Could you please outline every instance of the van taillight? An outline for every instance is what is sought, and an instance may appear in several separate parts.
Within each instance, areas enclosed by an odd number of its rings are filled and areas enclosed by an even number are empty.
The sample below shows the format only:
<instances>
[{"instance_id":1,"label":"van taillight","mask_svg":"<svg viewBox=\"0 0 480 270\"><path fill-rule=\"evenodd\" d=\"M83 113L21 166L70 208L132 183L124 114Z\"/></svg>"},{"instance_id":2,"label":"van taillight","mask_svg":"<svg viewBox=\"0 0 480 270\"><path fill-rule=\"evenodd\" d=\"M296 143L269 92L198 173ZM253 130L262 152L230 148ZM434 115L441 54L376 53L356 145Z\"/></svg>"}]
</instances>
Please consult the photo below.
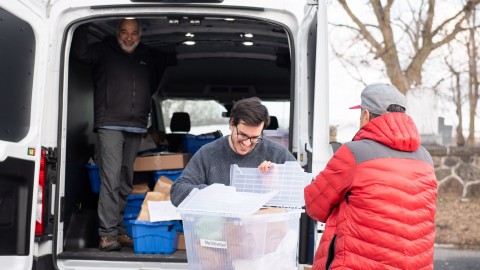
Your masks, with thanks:
<instances>
[{"instance_id":1,"label":"van taillight","mask_svg":"<svg viewBox=\"0 0 480 270\"><path fill-rule=\"evenodd\" d=\"M46 151L41 151L40 169L39 176L38 190L37 199L36 213L35 234L37 236L41 236L43 233L43 227L44 222L43 218L44 208L45 183L45 175Z\"/></svg>"}]
</instances>

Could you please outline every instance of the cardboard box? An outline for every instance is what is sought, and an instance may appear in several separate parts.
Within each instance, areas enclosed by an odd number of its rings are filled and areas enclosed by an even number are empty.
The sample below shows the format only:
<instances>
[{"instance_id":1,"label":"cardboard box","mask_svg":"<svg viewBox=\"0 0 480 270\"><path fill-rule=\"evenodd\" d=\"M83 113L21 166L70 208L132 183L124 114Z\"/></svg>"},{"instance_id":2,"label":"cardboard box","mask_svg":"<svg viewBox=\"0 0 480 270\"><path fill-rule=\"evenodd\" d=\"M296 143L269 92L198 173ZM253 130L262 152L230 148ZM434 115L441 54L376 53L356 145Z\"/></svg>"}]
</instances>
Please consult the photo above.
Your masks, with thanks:
<instances>
[{"instance_id":1,"label":"cardboard box","mask_svg":"<svg viewBox=\"0 0 480 270\"><path fill-rule=\"evenodd\" d=\"M172 169L180 169L184 168L190 159L192 154L186 153L154 153L144 156L140 156L135 159L134 167L134 171L140 172L141 171L171 170Z\"/></svg>"},{"instance_id":2,"label":"cardboard box","mask_svg":"<svg viewBox=\"0 0 480 270\"><path fill-rule=\"evenodd\" d=\"M304 266L304 270L312 270L312 266L306 265Z\"/></svg>"},{"instance_id":3,"label":"cardboard box","mask_svg":"<svg viewBox=\"0 0 480 270\"><path fill-rule=\"evenodd\" d=\"M186 250L185 238L183 233L179 233L178 236L178 242L177 249L182 250Z\"/></svg>"},{"instance_id":4,"label":"cardboard box","mask_svg":"<svg viewBox=\"0 0 480 270\"><path fill-rule=\"evenodd\" d=\"M137 184L133 185L133 190L132 188L131 194L145 194L150 191L148 184L144 183L140 184Z\"/></svg>"}]
</instances>

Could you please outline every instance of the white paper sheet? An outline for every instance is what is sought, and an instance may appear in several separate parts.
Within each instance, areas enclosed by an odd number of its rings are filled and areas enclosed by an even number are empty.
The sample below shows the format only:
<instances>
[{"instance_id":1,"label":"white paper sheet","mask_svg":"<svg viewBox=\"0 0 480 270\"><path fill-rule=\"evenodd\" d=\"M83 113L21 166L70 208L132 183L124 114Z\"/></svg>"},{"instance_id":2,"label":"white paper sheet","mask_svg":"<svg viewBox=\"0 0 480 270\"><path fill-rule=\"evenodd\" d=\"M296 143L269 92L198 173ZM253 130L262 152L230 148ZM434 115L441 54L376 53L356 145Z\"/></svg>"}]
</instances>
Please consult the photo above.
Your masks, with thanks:
<instances>
[{"instance_id":1,"label":"white paper sheet","mask_svg":"<svg viewBox=\"0 0 480 270\"><path fill-rule=\"evenodd\" d=\"M163 221L177 220L181 220L181 217L179 213L177 213L177 208L172 204L170 200L166 201L147 201L150 218L150 222Z\"/></svg>"}]
</instances>

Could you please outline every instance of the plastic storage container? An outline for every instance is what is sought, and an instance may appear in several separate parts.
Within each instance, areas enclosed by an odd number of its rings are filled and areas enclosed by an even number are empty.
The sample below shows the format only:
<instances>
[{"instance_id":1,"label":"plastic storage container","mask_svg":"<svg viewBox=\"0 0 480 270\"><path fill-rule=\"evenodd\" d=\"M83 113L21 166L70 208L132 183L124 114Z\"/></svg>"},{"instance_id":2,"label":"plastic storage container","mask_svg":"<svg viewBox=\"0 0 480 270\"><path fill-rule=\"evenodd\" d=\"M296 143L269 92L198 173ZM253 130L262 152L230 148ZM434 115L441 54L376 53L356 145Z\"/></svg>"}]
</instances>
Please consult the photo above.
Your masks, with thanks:
<instances>
[{"instance_id":1,"label":"plastic storage container","mask_svg":"<svg viewBox=\"0 0 480 270\"><path fill-rule=\"evenodd\" d=\"M188 153L190 153L193 155L204 145L213 141L217 139L218 138L213 135L196 135L198 136L187 134L184 138L184 146L186 150L184 150Z\"/></svg>"},{"instance_id":2,"label":"plastic storage container","mask_svg":"<svg viewBox=\"0 0 480 270\"><path fill-rule=\"evenodd\" d=\"M132 236L134 243L134 252L144 254L171 254L177 249L178 241L178 235L181 231L181 225L180 221L169 221L153 222L133 220L129 222L132 224Z\"/></svg>"},{"instance_id":3,"label":"plastic storage container","mask_svg":"<svg viewBox=\"0 0 480 270\"><path fill-rule=\"evenodd\" d=\"M297 162L288 162L284 164L277 164L273 171L261 174L257 168L240 168L233 164L231 168L231 185L235 187L236 192L260 193L264 194L273 191L279 192L267 202L269 206L288 207L288 209L280 208L269 208L263 209L252 215L245 215L241 205L233 209L214 203L210 210L205 210L205 198L194 198L199 196L194 192L185 199L178 208L182 218L185 237L189 270L221 269L228 270L267 269L292 270L297 269L297 258L299 227L299 220L302 212L301 208L304 204L303 195L303 189L311 180L311 174L304 172ZM195 207L203 210L195 212Z\"/></svg>"},{"instance_id":4,"label":"plastic storage container","mask_svg":"<svg viewBox=\"0 0 480 270\"><path fill-rule=\"evenodd\" d=\"M263 194L275 190L279 193L264 205L267 206L293 208L300 208L305 205L304 196L304 187L312 182L312 174L304 172L298 162L285 162L285 164L275 164L273 169L266 173L260 173L258 168L241 168L236 165L231 165L230 173L231 185L236 187L237 191L246 192L259 193Z\"/></svg>"},{"instance_id":5,"label":"plastic storage container","mask_svg":"<svg viewBox=\"0 0 480 270\"><path fill-rule=\"evenodd\" d=\"M88 173L91 186L92 192L97 193L101 192L100 191L100 183L101 183L100 179L99 170L98 166L89 164L87 164L84 166L88 169Z\"/></svg>"},{"instance_id":6,"label":"plastic storage container","mask_svg":"<svg viewBox=\"0 0 480 270\"><path fill-rule=\"evenodd\" d=\"M134 194L127 196L127 203L123 217L123 224L125 225L126 229L128 235L133 238L132 225L133 224L129 221L135 221L137 218L141 209L142 204L146 196L146 194Z\"/></svg>"},{"instance_id":7,"label":"plastic storage container","mask_svg":"<svg viewBox=\"0 0 480 270\"><path fill-rule=\"evenodd\" d=\"M180 176L183 171L183 169L179 169L181 170L160 170L154 171L152 172L155 184L161 176L164 176L168 178L173 181L174 181Z\"/></svg>"},{"instance_id":8,"label":"plastic storage container","mask_svg":"<svg viewBox=\"0 0 480 270\"><path fill-rule=\"evenodd\" d=\"M146 194L133 194L127 196L127 203L124 214L124 218L127 217L137 217L141 209L141 206L146 196Z\"/></svg>"},{"instance_id":9,"label":"plastic storage container","mask_svg":"<svg viewBox=\"0 0 480 270\"><path fill-rule=\"evenodd\" d=\"M132 214L124 214L123 219L123 224L125 225L127 233L127 235L133 238L132 227L132 223L129 221L135 221L137 219L138 215Z\"/></svg>"},{"instance_id":10,"label":"plastic storage container","mask_svg":"<svg viewBox=\"0 0 480 270\"><path fill-rule=\"evenodd\" d=\"M279 269L292 270L297 269L297 255L299 228L300 211L286 211L282 213L259 214L243 217L231 217L227 215L206 215L199 213L182 214L182 217L189 269L205 270L210 269L223 269L227 270L234 269Z\"/></svg>"}]
</instances>

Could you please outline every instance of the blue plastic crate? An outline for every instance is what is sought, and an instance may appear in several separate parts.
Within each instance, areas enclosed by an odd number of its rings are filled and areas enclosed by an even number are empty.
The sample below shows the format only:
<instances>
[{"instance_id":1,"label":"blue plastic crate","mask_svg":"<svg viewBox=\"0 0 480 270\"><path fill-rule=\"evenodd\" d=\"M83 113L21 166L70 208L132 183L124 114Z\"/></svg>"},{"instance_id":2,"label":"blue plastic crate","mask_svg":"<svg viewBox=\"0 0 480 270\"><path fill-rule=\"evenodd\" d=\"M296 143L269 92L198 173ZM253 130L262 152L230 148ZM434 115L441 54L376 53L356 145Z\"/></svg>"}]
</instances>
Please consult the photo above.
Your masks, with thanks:
<instances>
[{"instance_id":1,"label":"blue plastic crate","mask_svg":"<svg viewBox=\"0 0 480 270\"><path fill-rule=\"evenodd\" d=\"M138 216L139 213L141 209L141 206L146 196L146 194L133 194L127 196L127 203L124 214L124 217Z\"/></svg>"},{"instance_id":2,"label":"blue plastic crate","mask_svg":"<svg viewBox=\"0 0 480 270\"><path fill-rule=\"evenodd\" d=\"M88 173L90 181L92 192L97 193L101 192L100 191L100 183L101 183L100 179L99 170L98 166L94 165L87 164L84 166L88 169Z\"/></svg>"},{"instance_id":3,"label":"blue plastic crate","mask_svg":"<svg viewBox=\"0 0 480 270\"><path fill-rule=\"evenodd\" d=\"M133 220L129 222L132 224L132 236L134 243L134 253L147 254L171 254L177 249L178 241L178 234L181 226L179 221L169 221L153 222Z\"/></svg>"},{"instance_id":4,"label":"blue plastic crate","mask_svg":"<svg viewBox=\"0 0 480 270\"><path fill-rule=\"evenodd\" d=\"M127 235L133 238L132 227L132 223L129 221L135 221L137 219L138 215L129 214L125 214L123 218L123 224L125 225L127 233Z\"/></svg>"},{"instance_id":5,"label":"blue plastic crate","mask_svg":"<svg viewBox=\"0 0 480 270\"><path fill-rule=\"evenodd\" d=\"M217 137L213 135L196 135L198 136L192 135L186 135L184 138L184 145L187 153L191 153L193 155L204 145L208 143L212 142L217 139Z\"/></svg>"},{"instance_id":6,"label":"blue plastic crate","mask_svg":"<svg viewBox=\"0 0 480 270\"><path fill-rule=\"evenodd\" d=\"M166 177L173 181L174 181L180 176L183 171L183 169L179 169L181 170L161 170L153 171L154 182L156 183L161 176L165 176Z\"/></svg>"}]
</instances>

